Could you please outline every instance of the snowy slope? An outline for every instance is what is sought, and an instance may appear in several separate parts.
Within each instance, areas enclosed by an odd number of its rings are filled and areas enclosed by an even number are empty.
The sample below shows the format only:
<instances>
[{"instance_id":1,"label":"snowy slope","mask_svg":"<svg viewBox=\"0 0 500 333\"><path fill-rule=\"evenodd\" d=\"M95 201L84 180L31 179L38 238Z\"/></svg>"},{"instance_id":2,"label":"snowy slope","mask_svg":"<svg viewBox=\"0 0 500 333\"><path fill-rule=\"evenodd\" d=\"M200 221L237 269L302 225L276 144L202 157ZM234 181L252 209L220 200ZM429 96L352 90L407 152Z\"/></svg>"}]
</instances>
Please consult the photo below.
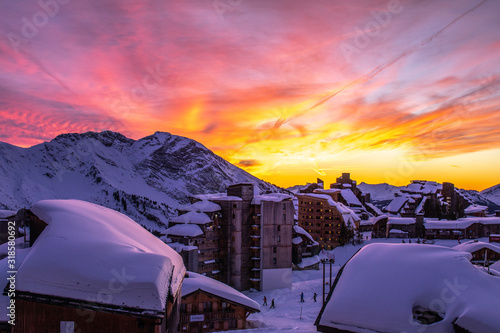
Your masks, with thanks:
<instances>
[{"instance_id":1,"label":"snowy slope","mask_svg":"<svg viewBox=\"0 0 500 333\"><path fill-rule=\"evenodd\" d=\"M498 205L500 205L500 184L493 186L480 192L479 193L484 197L490 200Z\"/></svg>"},{"instance_id":2,"label":"snowy slope","mask_svg":"<svg viewBox=\"0 0 500 333\"><path fill-rule=\"evenodd\" d=\"M79 199L91 202L123 212L136 221L151 229L163 230L169 218L177 215L177 207L188 202L188 197L195 194L224 192L228 185L239 182L249 182L255 184L257 193L269 190L275 192L280 189L255 177L224 160L198 142L182 137L160 132L138 140L132 140L118 133L107 131L99 133L67 134L60 135L51 141L28 148L20 148L0 141L0 209L10 209L15 210L30 206L37 201L45 199Z\"/></svg>"},{"instance_id":3,"label":"snowy slope","mask_svg":"<svg viewBox=\"0 0 500 333\"><path fill-rule=\"evenodd\" d=\"M383 201L390 200L394 199L396 193L400 192L400 190L405 188L405 186L394 186L386 183L378 184L369 184L362 182L357 187L361 190L366 193L370 193L372 201Z\"/></svg>"}]
</instances>

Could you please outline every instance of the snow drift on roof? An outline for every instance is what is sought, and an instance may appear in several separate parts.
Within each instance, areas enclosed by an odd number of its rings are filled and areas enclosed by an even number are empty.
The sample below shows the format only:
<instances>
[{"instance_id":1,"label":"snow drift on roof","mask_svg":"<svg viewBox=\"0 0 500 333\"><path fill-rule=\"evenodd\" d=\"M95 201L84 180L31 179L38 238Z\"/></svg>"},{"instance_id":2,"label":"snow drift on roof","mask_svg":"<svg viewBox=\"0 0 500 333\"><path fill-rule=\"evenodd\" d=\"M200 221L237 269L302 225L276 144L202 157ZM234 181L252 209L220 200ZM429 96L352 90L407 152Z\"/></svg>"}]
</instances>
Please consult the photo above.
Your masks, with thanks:
<instances>
[{"instance_id":1,"label":"snow drift on roof","mask_svg":"<svg viewBox=\"0 0 500 333\"><path fill-rule=\"evenodd\" d=\"M202 236L203 232L199 226L195 224L179 224L173 226L169 228L165 231L166 235L180 236L187 237L193 237Z\"/></svg>"},{"instance_id":2,"label":"snow drift on roof","mask_svg":"<svg viewBox=\"0 0 500 333\"><path fill-rule=\"evenodd\" d=\"M416 219L414 218L393 217L389 217L388 220L387 224L390 225L390 224L401 225L409 225L414 224L416 223Z\"/></svg>"},{"instance_id":3,"label":"snow drift on roof","mask_svg":"<svg viewBox=\"0 0 500 333\"><path fill-rule=\"evenodd\" d=\"M306 231L301 227L297 225L294 225L293 227L295 232L302 235L306 236L311 242L315 243L315 242L312 236Z\"/></svg>"},{"instance_id":4,"label":"snow drift on roof","mask_svg":"<svg viewBox=\"0 0 500 333\"><path fill-rule=\"evenodd\" d=\"M182 259L174 250L125 215L107 208L79 200L43 200L33 205L32 212L48 224L36 241L17 273L17 287L18 291L42 294L132 308L136 308L154 313L164 312L167 296L175 294L180 287L185 271ZM120 285L124 288L111 297L95 297L105 292L109 293L109 284L114 281L117 289Z\"/></svg>"},{"instance_id":5,"label":"snow drift on roof","mask_svg":"<svg viewBox=\"0 0 500 333\"><path fill-rule=\"evenodd\" d=\"M206 292L250 308L260 313L260 305L254 301L233 288L221 282L193 272L187 272L182 287L182 296L184 297L198 290L201 290Z\"/></svg>"},{"instance_id":6,"label":"snow drift on roof","mask_svg":"<svg viewBox=\"0 0 500 333\"><path fill-rule=\"evenodd\" d=\"M0 210L0 219L2 219L14 216L16 215L16 212L15 211L7 210Z\"/></svg>"},{"instance_id":7,"label":"snow drift on roof","mask_svg":"<svg viewBox=\"0 0 500 333\"><path fill-rule=\"evenodd\" d=\"M346 264L330 299L326 305L322 314L318 319L319 325L340 328L355 332L400 332L454 332L452 324L458 317L457 324L473 333L488 332L499 332L500 318L497 313L500 306L500 282L498 277L491 276L470 263L471 254L439 246L415 244L369 244L363 248ZM443 319L431 325L425 325L413 319L413 308L418 307L442 311Z\"/></svg>"},{"instance_id":8,"label":"snow drift on roof","mask_svg":"<svg viewBox=\"0 0 500 333\"><path fill-rule=\"evenodd\" d=\"M268 194L258 195L254 197L251 203L256 205L260 205L262 201L266 201L279 202L286 200L292 199L292 196L287 194L279 193L270 193Z\"/></svg>"},{"instance_id":9,"label":"snow drift on roof","mask_svg":"<svg viewBox=\"0 0 500 333\"><path fill-rule=\"evenodd\" d=\"M466 214L471 214L485 212L489 211L487 206L483 206L474 204L469 206L464 210L465 215Z\"/></svg>"},{"instance_id":10,"label":"snow drift on roof","mask_svg":"<svg viewBox=\"0 0 500 333\"><path fill-rule=\"evenodd\" d=\"M400 197L395 197L389 204L386 208L387 211L394 214L399 213L402 208L407 201L408 201L410 197L408 196L398 196Z\"/></svg>"},{"instance_id":11,"label":"snow drift on roof","mask_svg":"<svg viewBox=\"0 0 500 333\"><path fill-rule=\"evenodd\" d=\"M194 197L201 200L205 200L222 201L242 201L242 198L235 196L228 196L227 193L217 193L213 194L203 194L195 195Z\"/></svg>"},{"instance_id":12,"label":"snow drift on roof","mask_svg":"<svg viewBox=\"0 0 500 333\"><path fill-rule=\"evenodd\" d=\"M202 224L206 224L212 222L211 218L207 215L208 214L192 211L191 211L184 214L178 216L171 219L170 222L181 223Z\"/></svg>"},{"instance_id":13,"label":"snow drift on roof","mask_svg":"<svg viewBox=\"0 0 500 333\"><path fill-rule=\"evenodd\" d=\"M193 211L204 212L204 213L220 211L221 209L220 205L217 204L213 202L206 200L202 200L194 203L190 205L181 206L179 209L180 210Z\"/></svg>"},{"instance_id":14,"label":"snow drift on roof","mask_svg":"<svg viewBox=\"0 0 500 333\"><path fill-rule=\"evenodd\" d=\"M473 240L457 245L452 248L458 251L459 251L472 253L482 249L485 248L500 254L500 247L496 245L489 243L487 243Z\"/></svg>"},{"instance_id":15,"label":"snow drift on roof","mask_svg":"<svg viewBox=\"0 0 500 333\"><path fill-rule=\"evenodd\" d=\"M353 192L349 189L342 189L341 192L342 197L346 200L347 204L352 207L353 206L362 207L362 205L361 203Z\"/></svg>"}]
</instances>

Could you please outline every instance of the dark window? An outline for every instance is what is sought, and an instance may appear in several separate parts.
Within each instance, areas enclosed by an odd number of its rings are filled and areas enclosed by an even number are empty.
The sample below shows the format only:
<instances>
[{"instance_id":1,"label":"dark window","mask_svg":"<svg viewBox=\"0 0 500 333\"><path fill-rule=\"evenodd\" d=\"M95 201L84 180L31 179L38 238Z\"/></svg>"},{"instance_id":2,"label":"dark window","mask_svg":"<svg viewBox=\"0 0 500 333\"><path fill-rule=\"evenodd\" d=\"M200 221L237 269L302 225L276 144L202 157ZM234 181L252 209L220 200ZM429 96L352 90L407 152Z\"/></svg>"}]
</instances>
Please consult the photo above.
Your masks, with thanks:
<instances>
[{"instance_id":1,"label":"dark window","mask_svg":"<svg viewBox=\"0 0 500 333\"><path fill-rule=\"evenodd\" d=\"M211 312L212 310L212 302L204 302L203 305L204 312Z\"/></svg>"},{"instance_id":2,"label":"dark window","mask_svg":"<svg viewBox=\"0 0 500 333\"><path fill-rule=\"evenodd\" d=\"M280 236L278 236L277 239L278 242L280 242Z\"/></svg>"},{"instance_id":3,"label":"dark window","mask_svg":"<svg viewBox=\"0 0 500 333\"><path fill-rule=\"evenodd\" d=\"M275 258L273 258L273 264L277 264L277 259Z\"/></svg>"},{"instance_id":4,"label":"dark window","mask_svg":"<svg viewBox=\"0 0 500 333\"><path fill-rule=\"evenodd\" d=\"M277 228L278 231L280 231L280 227L282 226L278 225Z\"/></svg>"},{"instance_id":5,"label":"dark window","mask_svg":"<svg viewBox=\"0 0 500 333\"><path fill-rule=\"evenodd\" d=\"M275 247L273 247L273 253L277 253L277 248Z\"/></svg>"}]
</instances>

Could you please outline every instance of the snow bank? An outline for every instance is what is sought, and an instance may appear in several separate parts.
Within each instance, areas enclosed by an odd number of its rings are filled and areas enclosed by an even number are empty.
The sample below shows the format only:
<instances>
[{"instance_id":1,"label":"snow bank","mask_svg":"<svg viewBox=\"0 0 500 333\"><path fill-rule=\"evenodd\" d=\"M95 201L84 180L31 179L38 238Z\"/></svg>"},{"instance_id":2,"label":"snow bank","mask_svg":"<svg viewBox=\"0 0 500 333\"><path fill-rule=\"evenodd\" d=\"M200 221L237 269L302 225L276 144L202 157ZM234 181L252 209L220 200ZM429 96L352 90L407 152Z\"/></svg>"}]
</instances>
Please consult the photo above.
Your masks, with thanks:
<instances>
[{"instance_id":1,"label":"snow bank","mask_svg":"<svg viewBox=\"0 0 500 333\"><path fill-rule=\"evenodd\" d=\"M345 266L329 301L318 319L319 325L330 327L339 327L352 332L414 332L439 333L454 332L452 323L456 320L459 325L473 333L500 331L500 317L497 312L500 307L500 279L487 274L469 263L470 254L439 246L414 244L370 244L361 249ZM443 319L430 325L426 325L414 319L415 310L420 308L434 310L441 315Z\"/></svg>"},{"instance_id":2,"label":"snow bank","mask_svg":"<svg viewBox=\"0 0 500 333\"><path fill-rule=\"evenodd\" d=\"M193 272L187 272L186 277L184 280L182 288L182 296L184 297L199 290L209 293L228 300L245 306L259 312L260 308L259 304L233 288L221 282Z\"/></svg>"},{"instance_id":3,"label":"snow bank","mask_svg":"<svg viewBox=\"0 0 500 333\"><path fill-rule=\"evenodd\" d=\"M35 242L17 274L17 290L25 292L141 309L145 312L164 312L167 295L176 293L182 282L185 271L182 258L171 248L128 217L113 210L87 202L76 200L43 200L33 205L32 212L48 224Z\"/></svg>"}]
</instances>

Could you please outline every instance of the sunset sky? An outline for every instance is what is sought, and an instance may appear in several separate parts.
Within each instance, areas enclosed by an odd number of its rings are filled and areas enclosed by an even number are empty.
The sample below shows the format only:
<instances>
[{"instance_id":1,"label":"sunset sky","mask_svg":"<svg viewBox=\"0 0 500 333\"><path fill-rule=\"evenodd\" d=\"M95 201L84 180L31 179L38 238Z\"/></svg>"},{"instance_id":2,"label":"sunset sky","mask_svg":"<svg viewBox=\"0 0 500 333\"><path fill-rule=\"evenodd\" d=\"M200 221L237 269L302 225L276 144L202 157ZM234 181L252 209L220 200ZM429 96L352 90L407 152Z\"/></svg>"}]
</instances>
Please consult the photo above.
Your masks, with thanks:
<instances>
[{"instance_id":1,"label":"sunset sky","mask_svg":"<svg viewBox=\"0 0 500 333\"><path fill-rule=\"evenodd\" d=\"M360 182L406 185L412 179L449 181L462 188L481 190L500 183L500 1L450 0L353 1L349 0L162 0L140 1L118 0L28 0L0 2L0 141L26 147L52 139L60 133L112 130L137 139L161 130L195 139L226 159L265 180L283 186L315 181L317 176L331 183L344 171Z\"/></svg>"}]
</instances>

